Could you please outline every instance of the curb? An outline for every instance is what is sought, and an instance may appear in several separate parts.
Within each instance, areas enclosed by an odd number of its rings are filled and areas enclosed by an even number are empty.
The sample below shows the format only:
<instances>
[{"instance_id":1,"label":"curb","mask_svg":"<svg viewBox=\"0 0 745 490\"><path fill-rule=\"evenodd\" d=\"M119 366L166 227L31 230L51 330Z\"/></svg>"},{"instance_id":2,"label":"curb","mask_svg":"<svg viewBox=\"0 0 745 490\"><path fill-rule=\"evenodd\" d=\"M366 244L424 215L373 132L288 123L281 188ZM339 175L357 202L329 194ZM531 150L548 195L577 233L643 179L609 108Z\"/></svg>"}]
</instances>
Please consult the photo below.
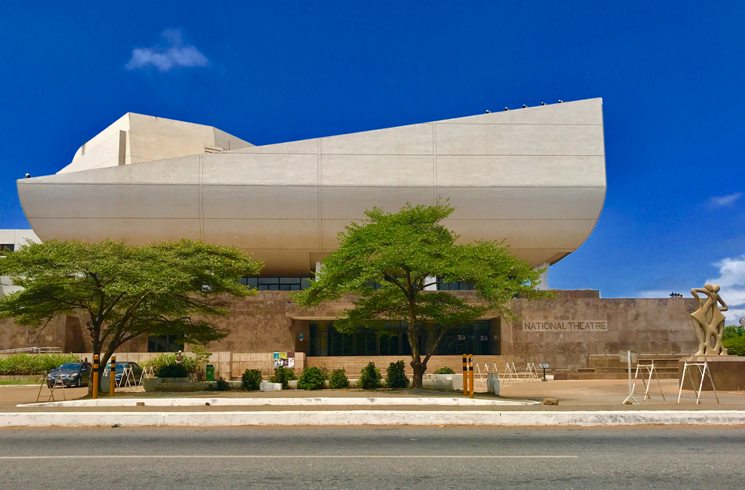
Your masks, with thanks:
<instances>
[{"instance_id":1,"label":"curb","mask_svg":"<svg viewBox=\"0 0 745 490\"><path fill-rule=\"evenodd\" d=\"M195 398L109 398L61 401L23 404L18 404L17 407L26 408L71 407L131 407L140 406L163 407L195 407L208 405L215 406L395 406L439 406L470 407L519 406L540 405L540 402L529 400L473 399L462 397L402 397L398 398L388 397L337 397L247 398L209 398L197 397Z\"/></svg>"},{"instance_id":2,"label":"curb","mask_svg":"<svg viewBox=\"0 0 745 490\"><path fill-rule=\"evenodd\" d=\"M708 411L635 411L511 412L477 411L452 412L432 411L342 411L200 412L50 412L0 413L0 427L112 427L142 427L149 426L182 427L265 426L390 426L405 425L428 426L454 425L471 426L583 426L660 425L745 425L745 411L712 410Z\"/></svg>"}]
</instances>

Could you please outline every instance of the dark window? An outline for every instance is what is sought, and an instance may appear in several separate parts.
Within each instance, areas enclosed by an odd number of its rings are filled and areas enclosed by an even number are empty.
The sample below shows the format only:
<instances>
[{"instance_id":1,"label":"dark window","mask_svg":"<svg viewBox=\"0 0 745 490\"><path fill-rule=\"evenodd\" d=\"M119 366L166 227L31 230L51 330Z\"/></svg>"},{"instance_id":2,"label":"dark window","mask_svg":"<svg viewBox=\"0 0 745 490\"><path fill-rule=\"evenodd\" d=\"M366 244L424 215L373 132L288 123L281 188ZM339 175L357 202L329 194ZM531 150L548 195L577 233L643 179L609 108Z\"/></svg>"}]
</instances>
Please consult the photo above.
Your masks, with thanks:
<instances>
[{"instance_id":1,"label":"dark window","mask_svg":"<svg viewBox=\"0 0 745 490\"><path fill-rule=\"evenodd\" d=\"M304 277L244 277L240 279L240 283L260 291L297 291L309 287L310 283L310 278Z\"/></svg>"},{"instance_id":2,"label":"dark window","mask_svg":"<svg viewBox=\"0 0 745 490\"><path fill-rule=\"evenodd\" d=\"M352 356L397 355L406 356L412 354L409 343L404 322L388 322L385 328L361 328L350 334L341 333L336 330L332 321L310 322L309 356ZM466 353L478 355L499 355L499 340L496 336L499 328L492 328L492 321L485 320L471 323L447 331L435 353L439 355L460 355ZM426 327L420 339L422 351L428 350L428 345L439 335L439 327L431 325Z\"/></svg>"},{"instance_id":3,"label":"dark window","mask_svg":"<svg viewBox=\"0 0 745 490\"><path fill-rule=\"evenodd\" d=\"M15 247L14 244L6 244L0 243L0 255L3 255L9 252L13 252Z\"/></svg>"},{"instance_id":4,"label":"dark window","mask_svg":"<svg viewBox=\"0 0 745 490\"><path fill-rule=\"evenodd\" d=\"M474 288L472 283L462 281L452 282L441 282L437 281L437 290L473 290Z\"/></svg>"},{"instance_id":5,"label":"dark window","mask_svg":"<svg viewBox=\"0 0 745 490\"><path fill-rule=\"evenodd\" d=\"M148 352L175 352L180 350L183 351L184 345L183 336L169 335L162 335L158 336L148 336Z\"/></svg>"}]
</instances>

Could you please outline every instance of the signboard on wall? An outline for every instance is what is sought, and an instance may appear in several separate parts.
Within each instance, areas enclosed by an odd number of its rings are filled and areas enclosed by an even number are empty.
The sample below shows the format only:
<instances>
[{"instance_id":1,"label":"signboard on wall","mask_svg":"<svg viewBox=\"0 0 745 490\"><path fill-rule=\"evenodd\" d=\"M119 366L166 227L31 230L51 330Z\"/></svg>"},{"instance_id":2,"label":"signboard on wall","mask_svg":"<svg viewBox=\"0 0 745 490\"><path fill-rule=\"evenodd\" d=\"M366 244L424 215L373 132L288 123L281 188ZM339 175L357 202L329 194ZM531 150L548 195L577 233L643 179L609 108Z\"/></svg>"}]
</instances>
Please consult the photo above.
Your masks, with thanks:
<instances>
[{"instance_id":1,"label":"signboard on wall","mask_svg":"<svg viewBox=\"0 0 745 490\"><path fill-rule=\"evenodd\" d=\"M522 330L526 332L606 332L608 329L607 320L526 320L522 322Z\"/></svg>"},{"instance_id":2,"label":"signboard on wall","mask_svg":"<svg viewBox=\"0 0 745 490\"><path fill-rule=\"evenodd\" d=\"M294 352L273 352L273 367L276 368L281 367L294 368L295 364L295 359Z\"/></svg>"}]
</instances>

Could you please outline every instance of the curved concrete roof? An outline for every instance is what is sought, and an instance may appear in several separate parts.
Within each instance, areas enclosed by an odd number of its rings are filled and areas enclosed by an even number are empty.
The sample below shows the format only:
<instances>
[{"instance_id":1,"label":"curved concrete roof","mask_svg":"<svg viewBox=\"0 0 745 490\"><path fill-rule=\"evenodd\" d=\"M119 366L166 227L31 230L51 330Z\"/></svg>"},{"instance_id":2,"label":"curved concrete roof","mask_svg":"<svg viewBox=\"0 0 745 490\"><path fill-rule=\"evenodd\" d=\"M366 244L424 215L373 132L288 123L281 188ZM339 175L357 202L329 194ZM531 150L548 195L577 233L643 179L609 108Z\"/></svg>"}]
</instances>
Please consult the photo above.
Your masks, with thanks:
<instances>
[{"instance_id":1,"label":"curved concrete roof","mask_svg":"<svg viewBox=\"0 0 745 490\"><path fill-rule=\"evenodd\" d=\"M305 275L324 256L337 247L336 236L350 221L362 219L364 210L375 206L394 211L406 202L429 203L448 197L456 212L445 223L465 241L480 239L505 240L516 254L534 265L555 262L578 248L591 232L603 207L606 186L601 98L585 100L316 139L262 146L248 146L231 150L190 145L192 155L136 162L119 159L115 165L77 170L76 161L56 175L18 180L18 191L26 216L41 239L96 240L115 237L138 243L187 238L240 247L266 262L265 275ZM147 140L157 149L157 137Z\"/></svg>"}]
</instances>

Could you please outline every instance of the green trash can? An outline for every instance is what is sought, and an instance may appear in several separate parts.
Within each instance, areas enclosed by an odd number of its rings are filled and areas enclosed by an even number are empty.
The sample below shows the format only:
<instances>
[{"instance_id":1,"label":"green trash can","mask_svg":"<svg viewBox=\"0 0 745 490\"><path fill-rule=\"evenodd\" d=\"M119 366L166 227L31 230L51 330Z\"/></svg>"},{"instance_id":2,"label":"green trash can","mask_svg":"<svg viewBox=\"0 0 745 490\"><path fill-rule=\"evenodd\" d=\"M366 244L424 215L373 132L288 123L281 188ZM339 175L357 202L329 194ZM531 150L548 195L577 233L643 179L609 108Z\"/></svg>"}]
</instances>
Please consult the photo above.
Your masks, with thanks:
<instances>
[{"instance_id":1,"label":"green trash can","mask_svg":"<svg viewBox=\"0 0 745 490\"><path fill-rule=\"evenodd\" d=\"M215 379L215 370L214 365L210 364L209 364L205 366L206 380L209 381L214 381Z\"/></svg>"}]
</instances>

